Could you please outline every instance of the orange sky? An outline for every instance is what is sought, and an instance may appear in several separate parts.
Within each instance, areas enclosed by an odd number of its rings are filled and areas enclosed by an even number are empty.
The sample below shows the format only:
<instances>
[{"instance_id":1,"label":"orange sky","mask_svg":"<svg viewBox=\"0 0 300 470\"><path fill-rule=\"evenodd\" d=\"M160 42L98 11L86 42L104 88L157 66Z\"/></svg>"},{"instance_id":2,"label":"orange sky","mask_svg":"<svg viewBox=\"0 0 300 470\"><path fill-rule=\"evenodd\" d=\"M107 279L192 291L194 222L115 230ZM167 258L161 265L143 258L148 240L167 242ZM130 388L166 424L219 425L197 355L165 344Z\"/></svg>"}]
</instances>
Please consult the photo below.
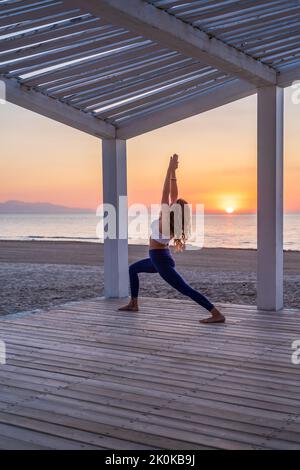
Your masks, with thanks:
<instances>
[{"instance_id":1,"label":"orange sky","mask_svg":"<svg viewBox=\"0 0 300 470\"><path fill-rule=\"evenodd\" d=\"M203 203L207 212L223 212L228 207L233 207L238 213L256 212L256 97L251 97L128 141L128 179L129 201L149 204L159 202L164 175L170 154L176 152L180 154L179 187L181 196L193 203ZM99 140L10 104L0 105L1 145L0 170L0 201L15 199L33 202L44 201L76 207L96 207L101 200L101 146ZM292 104L290 88L286 94L285 209L289 212L300 212L300 196L299 192L300 166L299 150L300 142L300 105Z\"/></svg>"}]
</instances>

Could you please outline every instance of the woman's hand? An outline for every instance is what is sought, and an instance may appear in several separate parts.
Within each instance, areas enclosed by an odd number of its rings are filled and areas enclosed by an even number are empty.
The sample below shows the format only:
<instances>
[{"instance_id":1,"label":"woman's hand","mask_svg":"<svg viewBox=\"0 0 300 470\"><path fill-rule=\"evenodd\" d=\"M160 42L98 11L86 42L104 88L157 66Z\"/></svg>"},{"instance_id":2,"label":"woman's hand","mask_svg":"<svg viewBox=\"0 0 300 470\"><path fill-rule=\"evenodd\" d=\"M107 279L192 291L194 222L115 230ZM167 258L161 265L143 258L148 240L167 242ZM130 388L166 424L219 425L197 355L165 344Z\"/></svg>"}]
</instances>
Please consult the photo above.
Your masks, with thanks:
<instances>
[{"instance_id":1,"label":"woman's hand","mask_svg":"<svg viewBox=\"0 0 300 470\"><path fill-rule=\"evenodd\" d=\"M171 170L176 171L178 168L178 156L179 155L175 154L170 158L170 168Z\"/></svg>"},{"instance_id":2,"label":"woman's hand","mask_svg":"<svg viewBox=\"0 0 300 470\"><path fill-rule=\"evenodd\" d=\"M172 162L173 160L174 169L177 170L178 168L178 163L179 165L178 158L179 158L177 154L174 154L173 157Z\"/></svg>"}]
</instances>

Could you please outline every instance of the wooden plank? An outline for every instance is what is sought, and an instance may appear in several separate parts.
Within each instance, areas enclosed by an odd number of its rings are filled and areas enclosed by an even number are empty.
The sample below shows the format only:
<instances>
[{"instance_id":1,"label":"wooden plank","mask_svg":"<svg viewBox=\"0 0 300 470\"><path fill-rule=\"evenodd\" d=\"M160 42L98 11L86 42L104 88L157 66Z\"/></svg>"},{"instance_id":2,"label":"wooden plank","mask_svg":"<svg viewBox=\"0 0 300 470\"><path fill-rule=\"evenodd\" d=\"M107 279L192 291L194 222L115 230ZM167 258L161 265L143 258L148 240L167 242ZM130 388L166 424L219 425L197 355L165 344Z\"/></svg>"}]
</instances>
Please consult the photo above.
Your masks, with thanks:
<instances>
[{"instance_id":1,"label":"wooden plank","mask_svg":"<svg viewBox=\"0 0 300 470\"><path fill-rule=\"evenodd\" d=\"M188 300L142 298L143 310L138 314L116 312L119 300L98 299L72 303L44 313L17 318L0 319L0 337L7 341L8 364L0 368L0 433L6 436L3 446L7 448L88 448L125 449L144 448L197 449L201 448L242 449L295 448L298 444L297 426L288 428L298 416L300 372L290 363L291 341L295 335L295 325L300 324L300 311L286 312L285 318L264 312L257 312L256 307L224 306L228 320L227 326L202 328L198 323L200 309ZM179 305L186 311L184 317Z\"/></svg>"},{"instance_id":2,"label":"wooden plank","mask_svg":"<svg viewBox=\"0 0 300 470\"><path fill-rule=\"evenodd\" d=\"M46 433L39 432L39 426L37 421L34 430L30 429L30 424L25 422L24 418L20 417L16 421L10 413L6 415L0 411L0 433L3 433L7 437L15 438L29 443L29 449L34 442L34 446L37 450L41 446L51 449L58 450L93 450L97 449L100 450L106 448L96 445L96 446L89 443L88 438L84 439L84 434L82 434L82 438L87 442L76 442L75 436L75 432L67 432L65 433L71 435L71 439L64 439L63 429L61 429L57 426L48 423ZM55 428L57 434L54 436L49 433ZM20 426L13 424L16 422L20 423ZM95 436L92 440L96 441ZM16 448L18 449L18 444Z\"/></svg>"},{"instance_id":3,"label":"wooden plank","mask_svg":"<svg viewBox=\"0 0 300 470\"><path fill-rule=\"evenodd\" d=\"M67 14L75 16L75 14L79 13L80 9L66 10L63 4L59 1L52 0L54 1L47 4L41 4L26 10L27 11L20 11L9 14L4 15L0 17L0 27L1 33L14 32L14 29L22 27L25 28L32 25L36 20L40 20L45 22L45 23L54 21L58 14Z\"/></svg>"},{"instance_id":4,"label":"wooden plank","mask_svg":"<svg viewBox=\"0 0 300 470\"><path fill-rule=\"evenodd\" d=\"M7 43L1 47L1 41L0 44L1 60L6 61L14 61L27 56L47 52L68 46L72 46L79 43L79 41L85 41L97 36L110 34L116 31L121 31L111 26L104 25L99 22L100 25L89 28L85 25L85 28L81 25L77 26L77 29L72 30L71 34L58 35L57 32L52 33L52 39L49 33L46 37L42 36L43 40L39 42L36 37L28 43L29 41L19 40L19 48L16 48L17 40L11 44L9 49Z\"/></svg>"},{"instance_id":5,"label":"wooden plank","mask_svg":"<svg viewBox=\"0 0 300 470\"><path fill-rule=\"evenodd\" d=\"M176 71L176 69L158 74L157 77L150 75L149 79L144 78L143 81L131 84L123 84L115 90L110 88L106 89L101 87L97 90L87 97L85 95L76 97L74 102L80 104L82 103L90 106L97 103L98 107L133 97L141 93L145 93L149 90L159 88L193 75L199 74L207 78L216 73L219 77L219 74L208 68L204 68L197 63L190 64L185 64ZM153 65L150 69L153 69Z\"/></svg>"},{"instance_id":6,"label":"wooden plank","mask_svg":"<svg viewBox=\"0 0 300 470\"><path fill-rule=\"evenodd\" d=\"M261 443L262 440L261 435L265 435L271 433L272 429L265 426L259 426L248 424L244 426L238 423L228 423L222 427L218 421L214 421L201 416L187 416L183 411L175 413L173 412L171 418L169 411L165 411L166 415L164 417L164 409L159 408L160 402L157 402L156 410L147 409L144 407L143 411L139 410L128 409L124 403L114 404L117 406L107 406L107 404L100 404L96 397L95 401L89 402L81 398L79 401L73 398L54 397L50 397L45 400L39 401L37 405L39 409L39 420L42 417L44 412L48 413L55 412L63 413L68 416L76 417L83 420L77 423L82 426L82 421L89 420L99 425L98 428L101 433L102 423L104 426L116 424L127 429L133 423L145 422L145 430L151 421L158 423L164 420L170 424L170 429L179 430L184 429L188 430L197 427L197 432L201 431L210 436L210 430L214 435L223 435L225 430L228 437L231 436L241 442L249 440L249 435L253 432L251 436L253 443ZM244 438L240 436L240 429L244 429ZM256 437L255 432L260 432ZM149 443L152 441L150 437Z\"/></svg>"},{"instance_id":7,"label":"wooden plank","mask_svg":"<svg viewBox=\"0 0 300 470\"><path fill-rule=\"evenodd\" d=\"M99 103L99 96L103 100L111 99L113 94L114 98L119 98L120 94L128 94L128 87L137 86L144 89L147 84L148 86L148 80L158 80L157 84L164 81L166 74L173 73L172 78L187 73L191 63L185 59L181 61L174 61L174 59L170 59L166 64L159 64L159 60L155 61L153 60L145 69L144 73L129 73L127 78L120 74L122 76L106 76L99 77L99 83L97 86L97 79L91 82L91 87L89 81L76 89L76 91L70 96L63 97L72 103L90 103L90 99L96 99ZM140 90L137 88L133 89L131 89L135 92ZM199 71L199 65L195 70ZM159 65L155 67L157 63ZM96 81L96 87L94 84ZM150 84L156 84L154 82ZM66 91L64 93L66 96Z\"/></svg>"},{"instance_id":8,"label":"wooden plank","mask_svg":"<svg viewBox=\"0 0 300 470\"><path fill-rule=\"evenodd\" d=\"M64 99L74 97L80 92L84 92L84 96L89 95L100 86L107 89L110 87L114 90L126 83L136 83L141 82L153 73L154 77L167 70L177 70L193 62L188 59L179 59L171 53L168 55L159 56L155 55L151 56L140 63L127 64L123 67L105 72L102 68L91 73L89 72L81 77L75 78L51 90L51 94Z\"/></svg>"},{"instance_id":9,"label":"wooden plank","mask_svg":"<svg viewBox=\"0 0 300 470\"><path fill-rule=\"evenodd\" d=\"M78 23L61 26L59 30L34 31L31 35L29 33L23 37L8 37L4 40L0 40L0 54L5 53L9 54L11 50L17 51L23 48L28 48L28 50L34 49L40 44L46 42L54 42L63 37L69 37L73 35L75 37L85 33L87 30L92 31L99 28L102 23L101 20L94 18L88 18Z\"/></svg>"},{"instance_id":10,"label":"wooden plank","mask_svg":"<svg viewBox=\"0 0 300 470\"><path fill-rule=\"evenodd\" d=\"M87 445L92 446L96 445L99 450L103 444L105 449L150 449L157 446L167 445L171 449L180 449L182 444L182 449L188 449L189 443L184 441L167 438L163 440L159 437L153 436L151 443L149 440L149 434L128 429L114 426L109 423L101 422L101 427L98 422L88 421L82 417L83 413L79 413L79 419L76 418L76 412L72 411L73 417L66 416L64 411L62 416L53 412L53 407L38 402L36 409L32 408L25 408L15 409L20 415L6 414L0 413L0 421L21 423L28 429L20 435L24 438L38 431L46 429L49 442L52 448L60 448L61 444L61 437L53 436L48 435L52 431L57 432L64 437L64 433L72 438L73 444L66 440L67 444L65 448L83 448ZM43 442L45 438L43 434L39 433L39 441ZM73 426L78 426L82 429L77 429ZM37 418L37 420L31 419L32 416ZM68 411L67 406L64 410ZM85 440L88 444L84 444Z\"/></svg>"},{"instance_id":11,"label":"wooden plank","mask_svg":"<svg viewBox=\"0 0 300 470\"><path fill-rule=\"evenodd\" d=\"M167 52L166 50L151 43L143 43L138 43L129 48L117 49L113 54L109 54L109 56L102 56L99 58L95 58L83 63L75 63L71 65L66 69L60 69L56 70L48 69L39 71L41 72L36 72L33 77L22 78L21 81L29 86L41 86L48 85L48 87L55 86L56 82L66 81L68 83L73 74L77 74L86 73L94 70L90 67L102 67L105 72L105 67L118 67L127 62L131 63L136 60L137 63L147 55L155 52L159 57L162 52Z\"/></svg>"},{"instance_id":12,"label":"wooden plank","mask_svg":"<svg viewBox=\"0 0 300 470\"><path fill-rule=\"evenodd\" d=\"M53 31L55 29L59 30L59 28L72 24L79 23L86 20L90 15L80 15L76 12L79 10L68 11L64 7L61 12L53 16L52 20L48 22L44 20L38 20L40 19L33 20L31 25L24 26L24 25L14 27L12 30L8 29L4 33L0 39L1 42L7 40L9 41L13 38L18 38L26 36L30 36L35 34L49 30Z\"/></svg>"},{"instance_id":13,"label":"wooden plank","mask_svg":"<svg viewBox=\"0 0 300 470\"><path fill-rule=\"evenodd\" d=\"M219 86L229 84L228 77L220 77L217 72L210 75L200 72L186 78L181 81L174 81L159 88L155 87L147 92L135 93L129 98L124 98L121 100L115 100L115 102L106 104L101 103L88 106L86 110L92 110L94 114L100 117L106 116L104 118L114 122L128 116L136 118L140 117L149 112L149 108L157 114L160 108L159 104L166 105L169 100L185 97L191 98L195 93L202 97Z\"/></svg>"},{"instance_id":14,"label":"wooden plank","mask_svg":"<svg viewBox=\"0 0 300 470\"><path fill-rule=\"evenodd\" d=\"M1 74L7 74L11 77L21 76L32 73L36 70L40 70L57 65L82 59L98 54L102 54L107 53L114 49L116 49L140 42L145 42L137 37L133 37L132 34L122 31L120 29L107 35L99 35L99 38L95 40L95 48L93 48L93 41L87 41L86 45L84 40L74 44L74 51L72 51L73 45L58 50L54 47L49 49L49 53L46 52L29 55L27 54L23 54L24 57L16 57L16 61L0 62L0 70ZM116 37L115 41L113 41L113 37ZM97 46L97 41L100 44Z\"/></svg>"},{"instance_id":15,"label":"wooden plank","mask_svg":"<svg viewBox=\"0 0 300 470\"><path fill-rule=\"evenodd\" d=\"M4 435L0 435L0 449L3 450L50 450L49 448L44 446L23 441L19 439L17 439L13 437L8 437Z\"/></svg>"},{"instance_id":16,"label":"wooden plank","mask_svg":"<svg viewBox=\"0 0 300 470\"><path fill-rule=\"evenodd\" d=\"M65 24L58 29L51 30L53 29L39 30L30 30L26 34L17 36L8 36L4 39L0 40L0 54L10 53L13 49L17 52L23 48L28 48L28 50L34 49L36 45L46 42L54 42L62 37L69 37L73 35L75 37L81 34L87 30L91 31L98 28L102 23L99 19L93 18L87 18L80 21Z\"/></svg>"}]
</instances>

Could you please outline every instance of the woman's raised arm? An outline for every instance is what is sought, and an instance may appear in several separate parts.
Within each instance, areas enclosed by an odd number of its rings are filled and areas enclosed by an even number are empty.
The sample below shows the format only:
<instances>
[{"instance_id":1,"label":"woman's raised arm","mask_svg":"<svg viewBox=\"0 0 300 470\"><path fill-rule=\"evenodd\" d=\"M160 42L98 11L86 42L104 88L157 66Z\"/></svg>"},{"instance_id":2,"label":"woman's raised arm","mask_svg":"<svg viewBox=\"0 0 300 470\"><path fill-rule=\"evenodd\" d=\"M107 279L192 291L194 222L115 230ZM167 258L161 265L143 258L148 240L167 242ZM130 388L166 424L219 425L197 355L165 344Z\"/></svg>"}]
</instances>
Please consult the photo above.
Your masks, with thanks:
<instances>
[{"instance_id":1,"label":"woman's raised arm","mask_svg":"<svg viewBox=\"0 0 300 470\"><path fill-rule=\"evenodd\" d=\"M172 162L172 158L171 156L165 179L163 189L161 203L164 204L168 204L169 206L170 187L171 180Z\"/></svg>"},{"instance_id":2,"label":"woman's raised arm","mask_svg":"<svg viewBox=\"0 0 300 470\"><path fill-rule=\"evenodd\" d=\"M178 156L179 155L175 154L173 156L171 168L170 185L170 191L171 205L175 203L178 199L178 188L177 184L176 171L178 167Z\"/></svg>"}]
</instances>

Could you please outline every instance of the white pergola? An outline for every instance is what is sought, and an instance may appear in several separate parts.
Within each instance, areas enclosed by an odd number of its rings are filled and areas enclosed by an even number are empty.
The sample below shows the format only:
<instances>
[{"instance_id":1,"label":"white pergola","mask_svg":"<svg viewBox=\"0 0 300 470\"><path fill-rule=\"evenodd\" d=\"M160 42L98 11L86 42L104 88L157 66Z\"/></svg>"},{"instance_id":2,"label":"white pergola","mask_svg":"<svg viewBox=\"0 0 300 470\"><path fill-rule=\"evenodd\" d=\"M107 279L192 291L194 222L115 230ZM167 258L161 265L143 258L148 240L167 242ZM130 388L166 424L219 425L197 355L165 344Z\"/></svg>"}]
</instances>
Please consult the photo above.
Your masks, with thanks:
<instances>
[{"instance_id":1,"label":"white pergola","mask_svg":"<svg viewBox=\"0 0 300 470\"><path fill-rule=\"evenodd\" d=\"M5 82L8 101L100 138L103 142L103 182L104 202L119 206L119 196L127 195L126 156L126 140L164 126L257 93L258 97L258 309L279 311L283 306L283 121L284 111L283 88L289 86L300 77L300 0L219 0L39 0L0 0L0 79ZM121 297L128 295L128 240L105 240L105 292L107 297Z\"/></svg>"}]
</instances>

